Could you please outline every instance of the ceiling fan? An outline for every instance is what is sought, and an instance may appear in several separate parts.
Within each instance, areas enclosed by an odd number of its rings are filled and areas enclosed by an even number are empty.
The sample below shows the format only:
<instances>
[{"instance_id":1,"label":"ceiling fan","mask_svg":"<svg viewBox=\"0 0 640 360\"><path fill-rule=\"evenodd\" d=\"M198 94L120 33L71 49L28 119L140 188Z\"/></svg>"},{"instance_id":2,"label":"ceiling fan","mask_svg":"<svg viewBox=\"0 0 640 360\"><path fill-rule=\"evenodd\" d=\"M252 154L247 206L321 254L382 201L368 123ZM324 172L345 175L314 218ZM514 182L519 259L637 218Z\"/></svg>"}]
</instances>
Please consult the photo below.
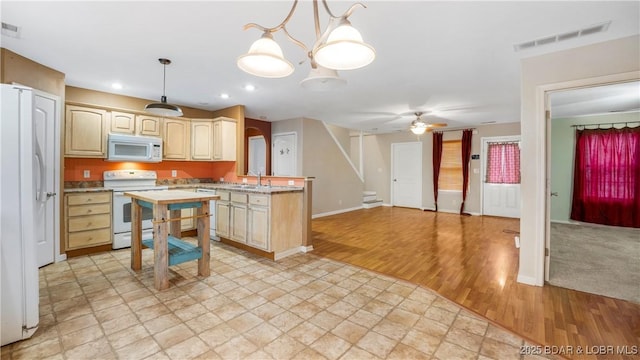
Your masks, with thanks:
<instances>
[{"instance_id":1,"label":"ceiling fan","mask_svg":"<svg viewBox=\"0 0 640 360\"><path fill-rule=\"evenodd\" d=\"M415 112L416 119L412 121L410 129L414 134L419 135L424 134L425 131L432 131L433 128L444 127L448 125L445 123L428 123L420 118L424 112Z\"/></svg>"}]
</instances>

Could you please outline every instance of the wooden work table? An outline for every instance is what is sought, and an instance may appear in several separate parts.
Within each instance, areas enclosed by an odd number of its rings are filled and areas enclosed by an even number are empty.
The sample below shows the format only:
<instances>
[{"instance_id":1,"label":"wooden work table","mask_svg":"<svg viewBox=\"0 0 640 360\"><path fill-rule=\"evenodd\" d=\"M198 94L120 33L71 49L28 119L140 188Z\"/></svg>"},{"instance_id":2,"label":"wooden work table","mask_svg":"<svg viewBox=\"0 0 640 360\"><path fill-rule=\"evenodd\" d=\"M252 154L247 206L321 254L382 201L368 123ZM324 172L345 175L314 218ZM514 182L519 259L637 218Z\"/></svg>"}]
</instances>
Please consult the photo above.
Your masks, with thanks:
<instances>
[{"instance_id":1,"label":"wooden work table","mask_svg":"<svg viewBox=\"0 0 640 360\"><path fill-rule=\"evenodd\" d=\"M209 232L210 222L209 201L220 199L218 195L177 190L159 190L155 191L137 191L125 192L124 195L132 198L132 212L131 269L140 271L142 262L141 253L143 243L154 250L154 284L158 291L169 288L168 266L191 260L198 259L198 275L205 277L210 276L210 255ZM180 211L185 208L197 208L197 220L198 246L196 247L180 240ZM153 212L154 239L142 239L142 207L152 208Z\"/></svg>"}]
</instances>

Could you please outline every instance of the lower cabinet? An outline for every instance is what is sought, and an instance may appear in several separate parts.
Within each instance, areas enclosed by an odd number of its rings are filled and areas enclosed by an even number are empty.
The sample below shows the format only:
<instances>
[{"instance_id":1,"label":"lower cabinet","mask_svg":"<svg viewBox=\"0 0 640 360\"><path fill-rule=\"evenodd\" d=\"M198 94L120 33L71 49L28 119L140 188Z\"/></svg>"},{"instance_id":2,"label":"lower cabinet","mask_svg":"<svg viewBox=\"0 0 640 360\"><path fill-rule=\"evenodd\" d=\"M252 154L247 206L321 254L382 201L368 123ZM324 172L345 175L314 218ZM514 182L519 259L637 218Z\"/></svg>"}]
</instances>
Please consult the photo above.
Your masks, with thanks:
<instances>
[{"instance_id":1,"label":"lower cabinet","mask_svg":"<svg viewBox=\"0 0 640 360\"><path fill-rule=\"evenodd\" d=\"M70 193L65 195L64 200L66 227L65 239L66 243L66 250L73 250L101 245L112 244L112 192L90 192L88 193Z\"/></svg>"},{"instance_id":2,"label":"lower cabinet","mask_svg":"<svg viewBox=\"0 0 640 360\"><path fill-rule=\"evenodd\" d=\"M230 214L229 239L242 243L246 243L247 227L247 193L241 192L230 192L230 205L229 212Z\"/></svg>"},{"instance_id":3,"label":"lower cabinet","mask_svg":"<svg viewBox=\"0 0 640 360\"><path fill-rule=\"evenodd\" d=\"M302 192L277 193L273 194L240 192L224 190L218 190L217 194L221 197L216 203L216 235L273 254L275 259L295 253L302 244Z\"/></svg>"},{"instance_id":4,"label":"lower cabinet","mask_svg":"<svg viewBox=\"0 0 640 360\"><path fill-rule=\"evenodd\" d=\"M248 245L267 251L270 251L270 233L269 229L270 213L269 200L270 196L266 195L261 195L249 194L248 219L248 232L247 241Z\"/></svg>"}]
</instances>

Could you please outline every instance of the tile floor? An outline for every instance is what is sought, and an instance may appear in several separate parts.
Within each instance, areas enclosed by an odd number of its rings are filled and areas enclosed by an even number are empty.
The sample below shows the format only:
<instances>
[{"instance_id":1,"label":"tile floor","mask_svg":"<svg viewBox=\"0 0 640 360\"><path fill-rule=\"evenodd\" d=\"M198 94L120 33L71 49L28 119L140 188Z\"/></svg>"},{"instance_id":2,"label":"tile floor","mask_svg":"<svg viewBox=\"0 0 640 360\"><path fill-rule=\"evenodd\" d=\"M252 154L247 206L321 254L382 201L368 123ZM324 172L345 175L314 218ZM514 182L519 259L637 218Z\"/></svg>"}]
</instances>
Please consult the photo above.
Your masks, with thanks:
<instances>
[{"instance_id":1,"label":"tile floor","mask_svg":"<svg viewBox=\"0 0 640 360\"><path fill-rule=\"evenodd\" d=\"M0 360L21 359L284 359L512 359L536 358L520 355L520 347L526 343L522 339L494 326L427 289L349 265L307 254L299 254L277 262L273 262L220 243L212 242L211 277L201 279L196 276L196 261L170 267L171 289L159 292L153 288L152 250L143 250L143 270L138 273L130 271L130 249L74 258L40 269L40 327L33 338L2 347Z\"/></svg>"}]
</instances>

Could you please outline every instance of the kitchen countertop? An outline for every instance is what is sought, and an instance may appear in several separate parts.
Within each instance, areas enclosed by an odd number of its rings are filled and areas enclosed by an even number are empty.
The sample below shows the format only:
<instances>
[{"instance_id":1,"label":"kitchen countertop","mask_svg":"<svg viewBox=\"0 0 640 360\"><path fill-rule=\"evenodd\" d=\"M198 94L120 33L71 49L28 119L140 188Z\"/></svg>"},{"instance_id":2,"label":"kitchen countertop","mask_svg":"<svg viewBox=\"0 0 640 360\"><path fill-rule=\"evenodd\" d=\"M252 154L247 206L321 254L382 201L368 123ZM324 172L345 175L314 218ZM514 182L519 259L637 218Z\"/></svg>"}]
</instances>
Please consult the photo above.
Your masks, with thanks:
<instances>
[{"instance_id":1,"label":"kitchen countertop","mask_svg":"<svg viewBox=\"0 0 640 360\"><path fill-rule=\"evenodd\" d=\"M245 185L241 184L230 184L208 183L194 183L190 184L178 184L168 185L168 188L177 190L182 189L195 189L199 188L210 189L214 189L254 193L271 194L293 192L302 192L305 187L295 186L275 186L269 187L265 186L257 187L253 184L249 184ZM98 192L111 191L113 190L102 187L87 187L83 188L79 187L77 188L65 188L63 192L68 193Z\"/></svg>"}]
</instances>

